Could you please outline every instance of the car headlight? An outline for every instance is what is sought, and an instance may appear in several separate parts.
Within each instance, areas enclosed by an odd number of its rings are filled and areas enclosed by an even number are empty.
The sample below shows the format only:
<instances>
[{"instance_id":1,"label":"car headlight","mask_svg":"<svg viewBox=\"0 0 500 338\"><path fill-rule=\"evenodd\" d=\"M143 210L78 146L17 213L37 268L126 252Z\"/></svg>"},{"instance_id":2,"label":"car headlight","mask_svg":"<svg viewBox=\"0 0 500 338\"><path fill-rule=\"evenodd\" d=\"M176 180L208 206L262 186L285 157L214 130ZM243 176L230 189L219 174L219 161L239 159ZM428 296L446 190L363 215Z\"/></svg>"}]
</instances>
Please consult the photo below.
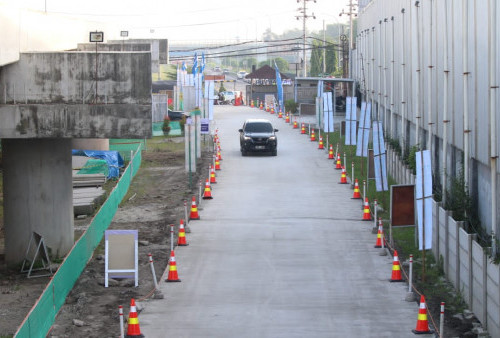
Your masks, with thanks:
<instances>
[{"instance_id":1,"label":"car headlight","mask_svg":"<svg viewBox=\"0 0 500 338\"><path fill-rule=\"evenodd\" d=\"M249 140L252 138L248 136L244 136L244 140L248 141Z\"/></svg>"},{"instance_id":2,"label":"car headlight","mask_svg":"<svg viewBox=\"0 0 500 338\"><path fill-rule=\"evenodd\" d=\"M274 140L272 141L276 140L276 136L271 136L270 135L269 140Z\"/></svg>"}]
</instances>

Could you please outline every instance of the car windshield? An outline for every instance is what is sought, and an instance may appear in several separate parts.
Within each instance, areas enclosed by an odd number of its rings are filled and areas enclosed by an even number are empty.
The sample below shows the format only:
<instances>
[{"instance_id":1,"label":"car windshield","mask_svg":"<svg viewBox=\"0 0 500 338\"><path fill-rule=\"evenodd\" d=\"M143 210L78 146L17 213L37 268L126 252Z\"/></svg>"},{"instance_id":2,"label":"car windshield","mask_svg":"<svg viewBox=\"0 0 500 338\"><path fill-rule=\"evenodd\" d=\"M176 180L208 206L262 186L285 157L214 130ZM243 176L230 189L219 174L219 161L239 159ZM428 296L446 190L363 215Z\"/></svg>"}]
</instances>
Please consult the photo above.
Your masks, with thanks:
<instances>
[{"instance_id":1,"label":"car windshield","mask_svg":"<svg viewBox=\"0 0 500 338\"><path fill-rule=\"evenodd\" d=\"M256 122L254 123L250 123L246 124L245 128L245 132L272 132L273 130L273 128L271 124L270 123L262 122Z\"/></svg>"}]
</instances>

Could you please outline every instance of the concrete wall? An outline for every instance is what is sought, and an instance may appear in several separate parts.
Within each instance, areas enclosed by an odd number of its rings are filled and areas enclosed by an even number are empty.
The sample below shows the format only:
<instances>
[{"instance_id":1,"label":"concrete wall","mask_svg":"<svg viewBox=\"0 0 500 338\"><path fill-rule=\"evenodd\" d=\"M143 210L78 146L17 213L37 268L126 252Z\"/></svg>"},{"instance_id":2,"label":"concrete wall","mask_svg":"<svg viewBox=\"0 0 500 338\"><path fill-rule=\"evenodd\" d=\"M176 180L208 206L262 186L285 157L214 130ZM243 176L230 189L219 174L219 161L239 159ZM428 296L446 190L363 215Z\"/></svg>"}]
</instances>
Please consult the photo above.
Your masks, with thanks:
<instances>
[{"instance_id":1,"label":"concrete wall","mask_svg":"<svg viewBox=\"0 0 500 338\"><path fill-rule=\"evenodd\" d=\"M13 264L22 262L31 237L32 231L38 232L44 239L46 245L54 256L61 257L69 251L74 242L73 226L72 185L67 183L72 181L71 139L50 139L10 140L2 139L4 190L5 256L6 262Z\"/></svg>"},{"instance_id":2,"label":"concrete wall","mask_svg":"<svg viewBox=\"0 0 500 338\"><path fill-rule=\"evenodd\" d=\"M22 53L20 61L0 68L0 102L6 104L27 103L32 104L47 103L82 104L95 103L120 104L125 103L151 105L151 63L150 54L146 52L114 53L98 53L96 65L96 54L89 52L61 52L59 53ZM97 86L97 102L96 99L96 84Z\"/></svg>"},{"instance_id":3,"label":"concrete wall","mask_svg":"<svg viewBox=\"0 0 500 338\"><path fill-rule=\"evenodd\" d=\"M492 190L500 198L498 182L500 178L500 166L497 165L497 187L491 185L489 144L490 140L488 69L488 1L478 1L466 0L464 9L461 1L420 1L418 11L413 0L373 0L360 10L356 46L352 56L353 76L360 83L363 96L373 101L373 116L383 121L386 136L400 140L407 130L405 144L409 146L419 143L425 148L432 150L433 166L436 181L441 181L441 160L446 155L448 177L455 177L463 166L464 137L468 134L470 139L467 177L469 181L469 191L477 203L476 207L482 222L488 232L492 230L491 201ZM468 122L470 132L464 132L464 72L467 72L468 90L466 94L469 114ZM449 78L447 99L448 111L447 124L443 115L445 96L444 76ZM448 133L449 153L445 155L441 152L445 127ZM500 119L497 117L494 132L497 136L497 149L500 149ZM467 39L468 62L464 70L463 53ZM464 35L463 12L468 14L468 26ZM500 22L500 6L497 6L496 21ZM420 126L420 139L416 140L417 126ZM500 103L500 92L496 90L496 101ZM500 34L497 33L497 50L500 46ZM500 58L496 59L496 67L500 70ZM431 132L432 141L429 145L427 136ZM500 219L500 213L496 207L497 219ZM447 187L448 182L438 182ZM445 60L445 48L449 57ZM449 64L445 70L445 61ZM406 117L401 116L406 110Z\"/></svg>"}]
</instances>

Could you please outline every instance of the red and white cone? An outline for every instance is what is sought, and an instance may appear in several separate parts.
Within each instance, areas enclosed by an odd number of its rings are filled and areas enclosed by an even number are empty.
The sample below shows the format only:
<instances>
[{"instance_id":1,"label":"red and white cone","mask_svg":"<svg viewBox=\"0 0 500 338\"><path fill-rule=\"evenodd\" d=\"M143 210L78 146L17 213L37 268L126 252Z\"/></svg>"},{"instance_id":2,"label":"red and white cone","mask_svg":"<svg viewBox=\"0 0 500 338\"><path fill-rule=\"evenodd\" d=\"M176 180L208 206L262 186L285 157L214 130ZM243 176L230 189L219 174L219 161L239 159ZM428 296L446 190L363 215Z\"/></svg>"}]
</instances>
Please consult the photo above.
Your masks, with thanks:
<instances>
[{"instance_id":1,"label":"red and white cone","mask_svg":"<svg viewBox=\"0 0 500 338\"><path fill-rule=\"evenodd\" d=\"M168 276L166 282L181 282L181 281L178 276L177 267L175 258L175 254L173 250L172 250L170 255L169 262L169 271Z\"/></svg>"},{"instance_id":2,"label":"red and white cone","mask_svg":"<svg viewBox=\"0 0 500 338\"><path fill-rule=\"evenodd\" d=\"M194 195L192 198L192 203L190 212L190 216L189 219L192 220L199 220L200 218L197 207L196 201L196 197Z\"/></svg>"},{"instance_id":3,"label":"red and white cone","mask_svg":"<svg viewBox=\"0 0 500 338\"><path fill-rule=\"evenodd\" d=\"M320 135L319 138L319 142L318 149L324 149L324 147L322 135Z\"/></svg>"},{"instance_id":4,"label":"red and white cone","mask_svg":"<svg viewBox=\"0 0 500 338\"><path fill-rule=\"evenodd\" d=\"M184 224L184 220L182 219L181 218L179 228L178 241L177 245L180 246L186 246L189 244L187 244L185 231Z\"/></svg>"},{"instance_id":5,"label":"red and white cone","mask_svg":"<svg viewBox=\"0 0 500 338\"><path fill-rule=\"evenodd\" d=\"M415 334L429 334L434 332L429 329L427 315L427 310L424 296L422 294L421 297L419 309L417 322L416 329L411 331Z\"/></svg>"},{"instance_id":6,"label":"red and white cone","mask_svg":"<svg viewBox=\"0 0 500 338\"><path fill-rule=\"evenodd\" d=\"M354 190L352 199L360 199L362 198L360 192L359 188L358 179L355 179Z\"/></svg>"},{"instance_id":7,"label":"red and white cone","mask_svg":"<svg viewBox=\"0 0 500 338\"><path fill-rule=\"evenodd\" d=\"M330 144L329 149L328 155L328 159L334 159L333 146L334 145Z\"/></svg>"},{"instance_id":8,"label":"red and white cone","mask_svg":"<svg viewBox=\"0 0 500 338\"><path fill-rule=\"evenodd\" d=\"M372 220L371 215L370 208L368 200L368 198L365 198L363 213L363 217L362 220L365 221L370 221Z\"/></svg>"},{"instance_id":9,"label":"red and white cone","mask_svg":"<svg viewBox=\"0 0 500 338\"><path fill-rule=\"evenodd\" d=\"M217 184L215 171L213 165L210 165L210 183L212 184L216 184L216 182Z\"/></svg>"},{"instance_id":10,"label":"red and white cone","mask_svg":"<svg viewBox=\"0 0 500 338\"><path fill-rule=\"evenodd\" d=\"M345 167L342 167L342 171L340 181L339 183L342 184L348 184L347 180L347 176L346 172Z\"/></svg>"},{"instance_id":11,"label":"red and white cone","mask_svg":"<svg viewBox=\"0 0 500 338\"><path fill-rule=\"evenodd\" d=\"M315 131L313 127L311 130L310 141L316 141Z\"/></svg>"},{"instance_id":12,"label":"red and white cone","mask_svg":"<svg viewBox=\"0 0 500 338\"><path fill-rule=\"evenodd\" d=\"M295 120L294 119L293 125L293 129L298 129L298 122Z\"/></svg>"},{"instance_id":13,"label":"red and white cone","mask_svg":"<svg viewBox=\"0 0 500 338\"><path fill-rule=\"evenodd\" d=\"M340 154L341 153L337 153L337 156L335 169L342 169Z\"/></svg>"},{"instance_id":14,"label":"red and white cone","mask_svg":"<svg viewBox=\"0 0 500 338\"><path fill-rule=\"evenodd\" d=\"M302 123L301 128L301 134L306 134L305 125L306 124Z\"/></svg>"},{"instance_id":15,"label":"red and white cone","mask_svg":"<svg viewBox=\"0 0 500 338\"><path fill-rule=\"evenodd\" d=\"M209 179L206 179L205 187L204 189L204 193L202 198L205 199L213 199L211 192L211 189Z\"/></svg>"},{"instance_id":16,"label":"red and white cone","mask_svg":"<svg viewBox=\"0 0 500 338\"><path fill-rule=\"evenodd\" d=\"M401 282L403 281L402 277L400 264L398 256L397 250L394 251L393 263L391 279L391 282Z\"/></svg>"},{"instance_id":17,"label":"red and white cone","mask_svg":"<svg viewBox=\"0 0 500 338\"><path fill-rule=\"evenodd\" d=\"M143 337L145 336L141 334L140 328L136 306L134 298L131 299L129 316L128 320L127 333L126 337L128 338L137 337Z\"/></svg>"},{"instance_id":18,"label":"red and white cone","mask_svg":"<svg viewBox=\"0 0 500 338\"><path fill-rule=\"evenodd\" d=\"M384 241L384 235L383 224L380 218L379 221L379 225L377 233L376 243L374 247L377 248L382 248L382 245L386 243L381 241Z\"/></svg>"}]
</instances>

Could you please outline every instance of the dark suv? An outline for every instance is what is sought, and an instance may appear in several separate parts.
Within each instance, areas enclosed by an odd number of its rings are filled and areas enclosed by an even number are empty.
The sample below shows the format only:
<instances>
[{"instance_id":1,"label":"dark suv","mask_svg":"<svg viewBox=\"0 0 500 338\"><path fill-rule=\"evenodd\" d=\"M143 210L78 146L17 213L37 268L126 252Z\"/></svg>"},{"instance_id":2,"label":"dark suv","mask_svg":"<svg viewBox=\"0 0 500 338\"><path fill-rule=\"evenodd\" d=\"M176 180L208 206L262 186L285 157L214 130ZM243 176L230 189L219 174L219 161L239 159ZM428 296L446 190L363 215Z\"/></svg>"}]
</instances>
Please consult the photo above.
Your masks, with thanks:
<instances>
[{"instance_id":1,"label":"dark suv","mask_svg":"<svg viewBox=\"0 0 500 338\"><path fill-rule=\"evenodd\" d=\"M270 121L265 119L249 119L245 121L242 129L239 129L240 135L240 148L242 156L246 156L249 152L271 152L272 156L277 156L277 138L275 134L278 130L274 128Z\"/></svg>"}]
</instances>

